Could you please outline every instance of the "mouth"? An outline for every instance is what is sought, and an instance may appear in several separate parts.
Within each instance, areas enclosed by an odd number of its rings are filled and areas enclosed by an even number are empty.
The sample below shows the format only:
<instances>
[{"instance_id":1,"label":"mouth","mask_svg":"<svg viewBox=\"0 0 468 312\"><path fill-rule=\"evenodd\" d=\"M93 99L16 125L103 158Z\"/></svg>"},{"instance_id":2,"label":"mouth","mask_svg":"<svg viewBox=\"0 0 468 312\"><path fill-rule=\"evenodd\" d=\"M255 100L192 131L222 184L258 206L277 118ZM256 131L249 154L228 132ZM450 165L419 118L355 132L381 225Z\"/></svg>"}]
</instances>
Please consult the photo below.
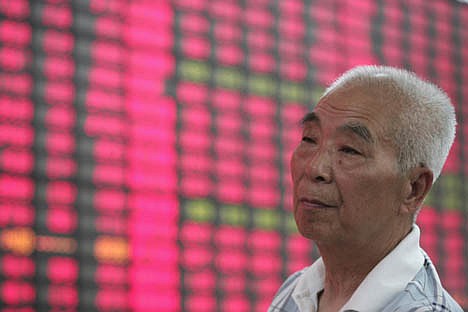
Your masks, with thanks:
<instances>
[{"instance_id":1,"label":"mouth","mask_svg":"<svg viewBox=\"0 0 468 312\"><path fill-rule=\"evenodd\" d=\"M318 199L313 198L301 197L299 200L299 202L302 206L303 208L308 209L319 209L336 208L337 206L323 201Z\"/></svg>"}]
</instances>

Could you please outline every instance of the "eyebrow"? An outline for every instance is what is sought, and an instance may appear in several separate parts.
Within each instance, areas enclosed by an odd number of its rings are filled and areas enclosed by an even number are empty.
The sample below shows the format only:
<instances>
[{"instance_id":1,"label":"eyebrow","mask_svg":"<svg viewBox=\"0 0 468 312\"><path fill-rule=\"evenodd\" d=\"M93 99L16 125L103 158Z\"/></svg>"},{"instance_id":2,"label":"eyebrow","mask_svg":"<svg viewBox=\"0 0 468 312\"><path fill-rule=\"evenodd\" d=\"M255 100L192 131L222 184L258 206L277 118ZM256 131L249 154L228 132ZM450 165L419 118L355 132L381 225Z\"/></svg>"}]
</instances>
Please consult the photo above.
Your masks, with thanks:
<instances>
[{"instance_id":1,"label":"eyebrow","mask_svg":"<svg viewBox=\"0 0 468 312\"><path fill-rule=\"evenodd\" d=\"M375 142L369 129L364 125L358 122L351 122L340 126L339 130L346 132L351 132L355 134L361 138L365 141L369 143L373 143Z\"/></svg>"},{"instance_id":2,"label":"eyebrow","mask_svg":"<svg viewBox=\"0 0 468 312\"><path fill-rule=\"evenodd\" d=\"M319 118L314 112L309 112L301 119L300 123L303 127L306 123L311 122L315 122L320 123L320 119Z\"/></svg>"},{"instance_id":3,"label":"eyebrow","mask_svg":"<svg viewBox=\"0 0 468 312\"><path fill-rule=\"evenodd\" d=\"M371 144L375 142L375 141L368 127L359 122L350 122L339 127L339 130L345 132L350 132L356 135L361 138L365 141ZM302 118L300 123L303 127L307 123L311 122L315 122L320 124L320 119L318 115L313 112L309 112Z\"/></svg>"}]
</instances>

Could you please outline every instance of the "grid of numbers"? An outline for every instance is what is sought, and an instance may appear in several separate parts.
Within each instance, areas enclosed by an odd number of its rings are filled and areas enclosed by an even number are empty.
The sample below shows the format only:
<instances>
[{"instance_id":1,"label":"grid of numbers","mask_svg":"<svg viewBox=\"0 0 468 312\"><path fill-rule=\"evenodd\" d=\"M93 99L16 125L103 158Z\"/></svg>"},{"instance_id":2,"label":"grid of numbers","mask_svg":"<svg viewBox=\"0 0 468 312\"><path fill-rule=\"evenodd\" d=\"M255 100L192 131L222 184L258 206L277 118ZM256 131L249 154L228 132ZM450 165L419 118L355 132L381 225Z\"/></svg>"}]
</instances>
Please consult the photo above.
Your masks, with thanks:
<instances>
[{"instance_id":1,"label":"grid of numbers","mask_svg":"<svg viewBox=\"0 0 468 312\"><path fill-rule=\"evenodd\" d=\"M327 84L348 68L361 64L383 64L408 68L440 85L452 98L458 117L457 138L443 173L430 195L418 222L422 230L422 245L432 258L448 291L468 310L467 184L468 167L465 163L468 104L468 5L450 0L436 1L248 0L97 0L75 1L53 0L0 0L0 310L14 311L265 311L278 287L289 274L312 263L319 255L314 245L298 234L292 216L289 158L300 137L299 119L316 103Z\"/></svg>"}]
</instances>

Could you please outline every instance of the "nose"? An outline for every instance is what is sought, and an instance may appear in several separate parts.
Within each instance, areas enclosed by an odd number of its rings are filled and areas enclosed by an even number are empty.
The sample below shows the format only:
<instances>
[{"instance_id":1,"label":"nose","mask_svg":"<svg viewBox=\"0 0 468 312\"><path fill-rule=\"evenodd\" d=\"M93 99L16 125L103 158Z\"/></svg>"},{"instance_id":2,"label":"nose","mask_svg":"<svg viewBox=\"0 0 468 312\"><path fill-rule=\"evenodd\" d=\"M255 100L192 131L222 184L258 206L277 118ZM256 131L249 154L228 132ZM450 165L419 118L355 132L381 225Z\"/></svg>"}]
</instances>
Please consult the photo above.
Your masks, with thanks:
<instances>
[{"instance_id":1,"label":"nose","mask_svg":"<svg viewBox=\"0 0 468 312\"><path fill-rule=\"evenodd\" d=\"M326 150L319 150L316 154L311 157L307 164L307 168L306 169L308 177L313 181L319 183L329 183L333 180L332 160L332 156L330 151Z\"/></svg>"}]
</instances>

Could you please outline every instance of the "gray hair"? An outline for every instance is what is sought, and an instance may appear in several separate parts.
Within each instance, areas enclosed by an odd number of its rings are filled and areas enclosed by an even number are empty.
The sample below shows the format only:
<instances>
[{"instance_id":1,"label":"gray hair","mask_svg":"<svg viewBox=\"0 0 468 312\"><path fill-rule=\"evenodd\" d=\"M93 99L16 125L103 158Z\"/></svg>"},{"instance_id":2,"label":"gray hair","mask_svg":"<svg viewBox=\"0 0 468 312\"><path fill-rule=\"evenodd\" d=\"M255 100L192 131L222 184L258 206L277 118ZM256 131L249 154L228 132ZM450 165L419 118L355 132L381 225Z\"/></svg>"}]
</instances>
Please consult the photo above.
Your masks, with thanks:
<instances>
[{"instance_id":1,"label":"gray hair","mask_svg":"<svg viewBox=\"0 0 468 312\"><path fill-rule=\"evenodd\" d=\"M421 79L411 72L406 70L385 66L371 66L360 66L353 68L346 72L330 85L326 90L323 97L336 89L349 88L357 86L364 87L376 92L381 105L393 105L396 109L396 121L391 123L389 131L398 150L398 161L400 169L404 172L416 166L424 165L433 171L435 181L439 177L455 137L456 122L455 111L447 94L437 86Z\"/></svg>"}]
</instances>

